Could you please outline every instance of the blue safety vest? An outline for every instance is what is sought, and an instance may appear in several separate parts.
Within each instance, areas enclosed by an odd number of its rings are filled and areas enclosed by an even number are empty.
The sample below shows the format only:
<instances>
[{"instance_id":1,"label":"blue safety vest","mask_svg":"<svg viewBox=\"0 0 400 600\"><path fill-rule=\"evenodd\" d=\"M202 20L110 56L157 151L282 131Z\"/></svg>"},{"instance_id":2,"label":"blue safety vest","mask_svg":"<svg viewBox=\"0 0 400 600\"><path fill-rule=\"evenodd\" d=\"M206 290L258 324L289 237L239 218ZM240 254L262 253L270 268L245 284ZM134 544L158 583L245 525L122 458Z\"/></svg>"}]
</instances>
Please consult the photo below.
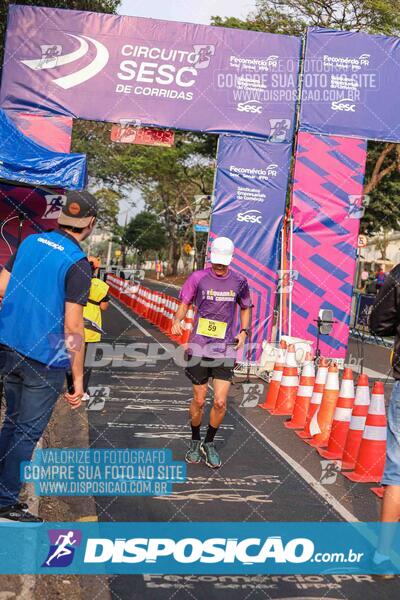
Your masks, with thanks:
<instances>
[{"instance_id":1,"label":"blue safety vest","mask_svg":"<svg viewBox=\"0 0 400 600\"><path fill-rule=\"evenodd\" d=\"M5 295L0 309L0 343L16 350L23 355L55 368L66 368L70 366L64 342L65 288L65 281L68 270L75 263L86 256L76 242L56 231L27 236L19 247Z\"/></svg>"}]
</instances>

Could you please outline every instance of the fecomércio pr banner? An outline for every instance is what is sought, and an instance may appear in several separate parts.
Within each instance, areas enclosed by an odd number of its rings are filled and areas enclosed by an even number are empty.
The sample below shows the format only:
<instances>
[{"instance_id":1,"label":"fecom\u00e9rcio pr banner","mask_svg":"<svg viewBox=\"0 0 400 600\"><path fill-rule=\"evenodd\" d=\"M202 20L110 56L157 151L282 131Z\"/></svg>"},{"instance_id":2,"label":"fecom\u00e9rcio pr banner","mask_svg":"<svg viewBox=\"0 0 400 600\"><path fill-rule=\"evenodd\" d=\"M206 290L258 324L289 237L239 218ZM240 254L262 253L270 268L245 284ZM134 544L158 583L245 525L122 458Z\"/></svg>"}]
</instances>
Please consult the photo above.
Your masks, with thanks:
<instances>
[{"instance_id":1,"label":"fecom\u00e9rcio pr banner","mask_svg":"<svg viewBox=\"0 0 400 600\"><path fill-rule=\"evenodd\" d=\"M212 210L210 230L210 241L219 235L230 238L235 246L235 251L232 268L247 277L251 291L253 303L252 340L257 346L257 359L261 350L261 342L270 338L272 326L280 255L280 232L285 209L286 194L290 164L291 144L278 144L233 136L221 136L218 150L215 189L215 198Z\"/></svg>"},{"instance_id":2,"label":"fecom\u00e9rcio pr banner","mask_svg":"<svg viewBox=\"0 0 400 600\"><path fill-rule=\"evenodd\" d=\"M398 118L400 103L400 80L398 75L400 60L400 38L349 31L340 31L318 28L309 28L307 33L304 66L300 123L301 130L315 133L339 135L397 142L400 142L400 123Z\"/></svg>"},{"instance_id":3,"label":"fecom\u00e9rcio pr banner","mask_svg":"<svg viewBox=\"0 0 400 600\"><path fill-rule=\"evenodd\" d=\"M27 6L10 6L7 33L0 102L3 108L27 112L58 114L91 120L114 122L130 120L140 124L191 130L240 133L269 137L277 141L288 141L292 137L297 91L300 50L300 38L266 33L143 18Z\"/></svg>"},{"instance_id":4,"label":"fecom\u00e9rcio pr banner","mask_svg":"<svg viewBox=\"0 0 400 600\"><path fill-rule=\"evenodd\" d=\"M294 233L293 238L293 278L292 335L316 342L317 334L317 318L321 309L333 310L334 325L331 334L320 336L320 347L322 356L341 359L345 357L347 349L360 218L363 214L363 186L366 158L366 141L359 139L316 135L299 132L294 175L293 202Z\"/></svg>"}]
</instances>

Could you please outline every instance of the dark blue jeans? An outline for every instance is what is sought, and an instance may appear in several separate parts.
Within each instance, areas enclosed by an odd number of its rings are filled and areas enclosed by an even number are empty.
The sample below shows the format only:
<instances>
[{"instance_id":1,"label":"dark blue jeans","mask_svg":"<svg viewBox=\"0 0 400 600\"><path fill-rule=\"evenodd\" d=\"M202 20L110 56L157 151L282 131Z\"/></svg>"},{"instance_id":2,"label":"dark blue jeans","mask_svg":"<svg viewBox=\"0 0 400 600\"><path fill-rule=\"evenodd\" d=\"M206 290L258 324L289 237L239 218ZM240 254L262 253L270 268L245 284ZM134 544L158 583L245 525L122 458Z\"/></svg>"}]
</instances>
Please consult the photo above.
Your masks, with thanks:
<instances>
[{"instance_id":1,"label":"dark blue jeans","mask_svg":"<svg viewBox=\"0 0 400 600\"><path fill-rule=\"evenodd\" d=\"M6 402L6 415L0 433L0 507L17 503L22 484L20 477L20 464L31 459L35 446L42 435L49 421L57 399L62 390L65 379L65 371L60 369L52 369L41 363L22 356L12 349L1 346L0 351L0 372L4 377L4 394Z\"/></svg>"}]
</instances>

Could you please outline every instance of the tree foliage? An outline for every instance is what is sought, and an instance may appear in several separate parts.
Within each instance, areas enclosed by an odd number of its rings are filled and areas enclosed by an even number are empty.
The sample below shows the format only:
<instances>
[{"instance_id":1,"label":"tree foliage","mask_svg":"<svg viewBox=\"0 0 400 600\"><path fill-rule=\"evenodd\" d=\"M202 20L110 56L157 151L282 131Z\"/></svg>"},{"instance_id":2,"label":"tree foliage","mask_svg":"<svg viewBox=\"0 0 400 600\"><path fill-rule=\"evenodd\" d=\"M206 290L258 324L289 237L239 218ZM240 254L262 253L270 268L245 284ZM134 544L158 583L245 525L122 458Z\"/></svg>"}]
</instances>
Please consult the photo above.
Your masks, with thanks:
<instances>
[{"instance_id":1,"label":"tree foliage","mask_svg":"<svg viewBox=\"0 0 400 600\"><path fill-rule=\"evenodd\" d=\"M142 211L135 216L129 223L123 235L123 240L127 248L136 250L141 253L149 251L154 251L159 252L165 247L165 230L156 215L148 211Z\"/></svg>"},{"instance_id":2,"label":"tree foliage","mask_svg":"<svg viewBox=\"0 0 400 600\"><path fill-rule=\"evenodd\" d=\"M98 185L103 182L122 193L128 194L130 186L140 190L147 209L156 215L166 232L167 258L175 274L183 243L188 242L193 243L193 210L197 195L208 195L212 193L214 165L213 157L216 150L216 137L186 132L176 132L174 147L164 148L115 143L110 143L110 126L106 124L91 124L79 122L74 139L74 150L86 153L88 157L89 171L96 176L92 182Z\"/></svg>"},{"instance_id":3,"label":"tree foliage","mask_svg":"<svg viewBox=\"0 0 400 600\"><path fill-rule=\"evenodd\" d=\"M112 232L116 227L119 210L119 203L121 199L121 195L116 191L111 188L103 187L94 192L95 195L99 202L99 208L97 216L97 229L98 229L104 232Z\"/></svg>"}]
</instances>

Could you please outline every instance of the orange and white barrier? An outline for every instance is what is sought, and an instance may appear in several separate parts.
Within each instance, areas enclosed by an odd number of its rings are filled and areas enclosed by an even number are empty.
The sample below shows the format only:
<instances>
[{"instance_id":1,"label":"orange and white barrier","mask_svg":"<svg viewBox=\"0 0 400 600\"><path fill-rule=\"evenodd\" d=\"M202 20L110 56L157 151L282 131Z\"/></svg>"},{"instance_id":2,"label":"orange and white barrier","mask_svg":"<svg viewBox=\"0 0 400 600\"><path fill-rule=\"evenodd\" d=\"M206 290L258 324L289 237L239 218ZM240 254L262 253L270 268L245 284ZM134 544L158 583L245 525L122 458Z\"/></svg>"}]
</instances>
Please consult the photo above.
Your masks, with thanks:
<instances>
[{"instance_id":1,"label":"orange and white barrier","mask_svg":"<svg viewBox=\"0 0 400 600\"><path fill-rule=\"evenodd\" d=\"M311 419L309 429L313 439L307 442L314 447L323 447L327 445L329 440L333 418L339 395L339 376L337 364L331 364L328 369L328 373L320 406Z\"/></svg>"},{"instance_id":2,"label":"orange and white barrier","mask_svg":"<svg viewBox=\"0 0 400 600\"><path fill-rule=\"evenodd\" d=\"M385 488L384 486L381 486L377 487L371 487L370 489L379 499L383 499L385 490Z\"/></svg>"},{"instance_id":3,"label":"orange and white barrier","mask_svg":"<svg viewBox=\"0 0 400 600\"><path fill-rule=\"evenodd\" d=\"M345 368L342 381L338 400L334 414L331 432L327 448L317 448L319 453L323 458L332 460L337 459L341 459L344 451L347 436L351 419L355 393L354 388L353 373L350 368Z\"/></svg>"},{"instance_id":4,"label":"orange and white barrier","mask_svg":"<svg viewBox=\"0 0 400 600\"><path fill-rule=\"evenodd\" d=\"M358 454L354 471L342 474L353 482L379 482L382 477L384 469L386 453L387 424L385 408L384 393L384 387L382 382L375 382L373 388L371 400Z\"/></svg>"},{"instance_id":5,"label":"orange and white barrier","mask_svg":"<svg viewBox=\"0 0 400 600\"><path fill-rule=\"evenodd\" d=\"M286 342L281 341L273 371L269 384L267 393L265 399L264 403L259 405L260 408L265 409L270 411L274 409L277 401L278 395L284 369L286 356L287 348Z\"/></svg>"},{"instance_id":6,"label":"orange and white barrier","mask_svg":"<svg viewBox=\"0 0 400 600\"><path fill-rule=\"evenodd\" d=\"M284 369L275 407L270 413L274 415L292 415L297 393L299 383L298 370L295 354L295 347L291 343L288 347Z\"/></svg>"},{"instance_id":7,"label":"orange and white barrier","mask_svg":"<svg viewBox=\"0 0 400 600\"><path fill-rule=\"evenodd\" d=\"M133 284L122 279L111 273L107 274L107 281L110 286L110 292L132 309L135 313L149 321L161 330L165 332L169 337L180 344L187 344L194 324L194 309L190 307L182 324L183 333L179 336L173 335L171 331L172 323L173 318L180 304L179 300L162 292L151 290L139 284Z\"/></svg>"},{"instance_id":8,"label":"orange and white barrier","mask_svg":"<svg viewBox=\"0 0 400 600\"><path fill-rule=\"evenodd\" d=\"M183 344L186 344L189 340L191 332L193 328L194 322L194 310L190 306L187 312L182 325L184 331L182 335L181 342L179 343Z\"/></svg>"},{"instance_id":9,"label":"orange and white barrier","mask_svg":"<svg viewBox=\"0 0 400 600\"><path fill-rule=\"evenodd\" d=\"M369 383L367 374L361 374L358 380L356 392L349 429L342 458L342 469L350 470L354 469L358 454L369 408L370 400Z\"/></svg>"},{"instance_id":10,"label":"orange and white barrier","mask_svg":"<svg viewBox=\"0 0 400 600\"><path fill-rule=\"evenodd\" d=\"M322 399L323 392L328 374L329 362L325 358L321 358L319 362L316 378L307 416L305 425L303 431L296 431L296 434L302 439L307 439L311 437L310 430L310 422L315 413L318 409Z\"/></svg>"},{"instance_id":11,"label":"orange and white barrier","mask_svg":"<svg viewBox=\"0 0 400 600\"><path fill-rule=\"evenodd\" d=\"M291 420L285 422L284 424L286 428L293 429L302 429L305 425L306 420L312 395L315 382L315 367L313 357L311 352L308 352L306 356L306 360L302 370L298 390Z\"/></svg>"}]
</instances>

